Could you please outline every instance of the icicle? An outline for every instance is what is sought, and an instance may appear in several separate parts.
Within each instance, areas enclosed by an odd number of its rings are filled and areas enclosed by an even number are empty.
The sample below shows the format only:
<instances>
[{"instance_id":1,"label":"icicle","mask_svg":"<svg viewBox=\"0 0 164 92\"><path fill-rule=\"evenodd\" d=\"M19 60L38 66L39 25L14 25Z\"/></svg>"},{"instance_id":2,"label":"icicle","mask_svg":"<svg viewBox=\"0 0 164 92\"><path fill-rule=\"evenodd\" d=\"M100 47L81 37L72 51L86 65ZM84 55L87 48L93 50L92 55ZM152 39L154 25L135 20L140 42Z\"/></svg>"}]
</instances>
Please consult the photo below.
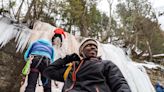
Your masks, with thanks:
<instances>
[{"instance_id":1,"label":"icicle","mask_svg":"<svg viewBox=\"0 0 164 92\"><path fill-rule=\"evenodd\" d=\"M0 22L0 27L1 25L0 32L0 36L1 38L1 34L2 36L6 28L8 28L9 25L1 21Z\"/></svg>"},{"instance_id":2,"label":"icicle","mask_svg":"<svg viewBox=\"0 0 164 92\"><path fill-rule=\"evenodd\" d=\"M0 47L2 48L4 46L12 39L16 36L18 31L15 26L10 24L11 22L11 20L10 19L6 17L2 17L1 19L0 17L0 27L1 25L0 32Z\"/></svg>"},{"instance_id":3,"label":"icicle","mask_svg":"<svg viewBox=\"0 0 164 92\"><path fill-rule=\"evenodd\" d=\"M17 35L14 35L18 32L15 30L14 31L14 26L10 25L6 25L4 30L3 28L1 31L3 30L3 32L1 32L0 39L1 48L12 39L15 38L13 37Z\"/></svg>"},{"instance_id":4,"label":"icicle","mask_svg":"<svg viewBox=\"0 0 164 92\"><path fill-rule=\"evenodd\" d=\"M11 21L9 18L3 17L1 18L0 19L0 27L1 25L0 32L0 48L1 48L7 44L11 39L15 38L15 40L17 43L16 48L17 48L16 52L21 51L22 53L24 49L28 43L28 42L30 38L31 32L30 32L31 30L24 26L20 24L11 24L10 25Z\"/></svg>"},{"instance_id":5,"label":"icicle","mask_svg":"<svg viewBox=\"0 0 164 92\"><path fill-rule=\"evenodd\" d=\"M8 32L6 32L6 38L9 38L4 41L4 46L6 44L16 36L17 32L17 30L13 28L15 27L11 25L10 27L12 27L8 29ZM7 33L12 32L9 34Z\"/></svg>"},{"instance_id":6,"label":"icicle","mask_svg":"<svg viewBox=\"0 0 164 92\"><path fill-rule=\"evenodd\" d=\"M15 43L17 41L21 33L22 32L18 30L17 34L15 38Z\"/></svg>"},{"instance_id":7,"label":"icicle","mask_svg":"<svg viewBox=\"0 0 164 92\"><path fill-rule=\"evenodd\" d=\"M23 52L23 51L25 48L28 42L31 35L31 30L29 29L23 29L22 28L21 33L18 34L20 34L18 38L17 39L17 43L16 48L17 48L16 52L21 51L19 52Z\"/></svg>"},{"instance_id":8,"label":"icicle","mask_svg":"<svg viewBox=\"0 0 164 92\"><path fill-rule=\"evenodd\" d=\"M25 32L26 37L20 51L23 52L23 51L28 44L30 40L31 34L33 32L29 32L31 31L27 29L25 30L26 34Z\"/></svg>"}]
</instances>

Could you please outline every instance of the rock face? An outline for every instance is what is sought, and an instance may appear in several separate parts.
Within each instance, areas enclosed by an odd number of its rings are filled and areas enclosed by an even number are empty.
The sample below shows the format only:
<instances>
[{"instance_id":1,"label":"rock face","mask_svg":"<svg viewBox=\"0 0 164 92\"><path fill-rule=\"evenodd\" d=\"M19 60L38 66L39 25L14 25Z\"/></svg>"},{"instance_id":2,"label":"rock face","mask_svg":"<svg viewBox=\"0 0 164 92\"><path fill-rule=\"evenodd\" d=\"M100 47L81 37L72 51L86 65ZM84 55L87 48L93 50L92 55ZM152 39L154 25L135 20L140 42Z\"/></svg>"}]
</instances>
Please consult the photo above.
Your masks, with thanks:
<instances>
[{"instance_id":1,"label":"rock face","mask_svg":"<svg viewBox=\"0 0 164 92\"><path fill-rule=\"evenodd\" d=\"M150 69L146 68L147 72L148 73L152 83L154 85L158 82L160 82L164 87L164 56L158 56L160 57L155 57L153 61L154 63L159 65L160 67L155 68L157 69Z\"/></svg>"},{"instance_id":2,"label":"rock face","mask_svg":"<svg viewBox=\"0 0 164 92\"><path fill-rule=\"evenodd\" d=\"M20 53L16 53L16 43L14 41L10 41L10 43L9 43L4 47L0 49L0 92L19 92L20 87L21 75L21 71L23 67L23 55Z\"/></svg>"},{"instance_id":3,"label":"rock face","mask_svg":"<svg viewBox=\"0 0 164 92\"><path fill-rule=\"evenodd\" d=\"M147 72L148 73L150 78L153 85L154 85L159 81L164 87L164 69L163 69L159 67L156 69L150 69L146 68Z\"/></svg>"}]
</instances>

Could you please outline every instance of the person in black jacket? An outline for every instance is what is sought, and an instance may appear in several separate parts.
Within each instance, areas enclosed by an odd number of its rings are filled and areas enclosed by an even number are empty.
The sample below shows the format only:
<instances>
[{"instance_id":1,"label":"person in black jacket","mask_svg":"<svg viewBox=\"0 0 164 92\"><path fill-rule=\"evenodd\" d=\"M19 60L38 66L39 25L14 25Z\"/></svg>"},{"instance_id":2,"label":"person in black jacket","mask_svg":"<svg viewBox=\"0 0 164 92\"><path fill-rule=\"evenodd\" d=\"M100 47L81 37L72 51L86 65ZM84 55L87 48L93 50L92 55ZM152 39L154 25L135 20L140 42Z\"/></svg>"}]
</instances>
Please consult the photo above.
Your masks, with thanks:
<instances>
[{"instance_id":1,"label":"person in black jacket","mask_svg":"<svg viewBox=\"0 0 164 92\"><path fill-rule=\"evenodd\" d=\"M64 82L64 86L63 87L62 92L131 92L130 88L118 67L110 61L106 60L102 60L101 58L97 57L98 47L97 42L93 39L88 39L83 42L82 43L79 49L79 54L82 58L82 59L75 53L74 53L70 55L66 55L63 59L61 58L60 58L53 63L44 70L44 75L49 78L55 80L61 81Z\"/></svg>"}]
</instances>

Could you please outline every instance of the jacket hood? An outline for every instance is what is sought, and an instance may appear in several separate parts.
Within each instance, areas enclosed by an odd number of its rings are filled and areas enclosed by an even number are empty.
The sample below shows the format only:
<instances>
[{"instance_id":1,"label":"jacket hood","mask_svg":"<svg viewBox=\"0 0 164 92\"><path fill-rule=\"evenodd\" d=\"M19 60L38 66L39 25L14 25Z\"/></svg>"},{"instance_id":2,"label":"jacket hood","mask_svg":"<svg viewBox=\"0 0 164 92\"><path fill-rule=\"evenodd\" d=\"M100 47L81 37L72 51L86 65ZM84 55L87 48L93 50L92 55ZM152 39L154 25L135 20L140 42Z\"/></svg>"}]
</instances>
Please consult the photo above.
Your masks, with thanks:
<instances>
[{"instance_id":1,"label":"jacket hood","mask_svg":"<svg viewBox=\"0 0 164 92\"><path fill-rule=\"evenodd\" d=\"M51 45L53 44L49 41L51 40L45 39L41 39L37 40L37 42L42 43L45 45Z\"/></svg>"}]
</instances>

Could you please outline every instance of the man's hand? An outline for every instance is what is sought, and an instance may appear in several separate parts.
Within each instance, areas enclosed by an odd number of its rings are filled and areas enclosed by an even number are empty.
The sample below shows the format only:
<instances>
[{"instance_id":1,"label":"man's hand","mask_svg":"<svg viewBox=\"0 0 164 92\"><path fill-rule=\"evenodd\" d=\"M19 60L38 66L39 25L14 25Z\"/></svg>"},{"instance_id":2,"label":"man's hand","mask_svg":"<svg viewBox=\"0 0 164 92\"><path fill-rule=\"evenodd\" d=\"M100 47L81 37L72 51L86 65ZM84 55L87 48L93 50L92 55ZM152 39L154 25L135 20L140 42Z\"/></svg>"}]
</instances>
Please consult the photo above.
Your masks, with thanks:
<instances>
[{"instance_id":1,"label":"man's hand","mask_svg":"<svg viewBox=\"0 0 164 92\"><path fill-rule=\"evenodd\" d=\"M74 53L70 55L66 55L66 57L64 58L65 62L66 60L68 64L69 63L73 61L80 61L80 57L75 53Z\"/></svg>"},{"instance_id":2,"label":"man's hand","mask_svg":"<svg viewBox=\"0 0 164 92\"><path fill-rule=\"evenodd\" d=\"M70 57L71 61L80 61L80 57L75 53L71 54Z\"/></svg>"}]
</instances>

